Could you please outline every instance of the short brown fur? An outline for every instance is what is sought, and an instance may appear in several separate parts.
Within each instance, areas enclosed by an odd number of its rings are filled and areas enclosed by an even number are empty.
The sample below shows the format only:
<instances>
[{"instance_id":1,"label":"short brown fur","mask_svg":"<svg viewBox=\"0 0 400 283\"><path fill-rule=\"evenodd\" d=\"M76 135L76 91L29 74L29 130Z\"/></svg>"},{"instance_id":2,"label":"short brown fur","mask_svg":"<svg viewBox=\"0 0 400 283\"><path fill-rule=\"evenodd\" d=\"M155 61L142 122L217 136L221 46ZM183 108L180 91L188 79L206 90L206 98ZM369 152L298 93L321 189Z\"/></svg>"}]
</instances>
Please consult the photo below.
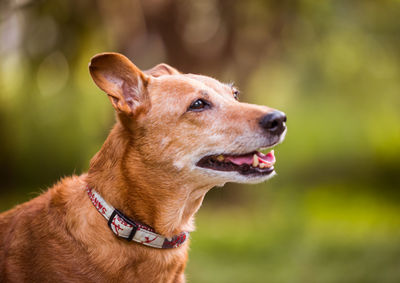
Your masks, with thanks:
<instances>
[{"instance_id":1,"label":"short brown fur","mask_svg":"<svg viewBox=\"0 0 400 283\"><path fill-rule=\"evenodd\" d=\"M105 200L131 218L153 227L159 233L169 238L183 231L194 231L193 216L199 208L207 191L216 185L222 185L228 181L248 182L217 175L208 175L194 167L193 160L212 151L217 151L221 147L236 154L242 154L265 144L265 135L258 125L259 117L271 111L270 108L237 102L233 97L231 88L211 78L197 75L183 74L165 64L161 64L143 73L125 57L116 53L102 53L91 59L90 72L96 84L107 93L117 113L118 119L102 148L91 160L88 173L63 179L43 194L0 215L0 282L185 282L184 271L187 259L188 242L176 249L155 249L117 238L109 229L104 218L92 205L85 190L86 186L96 189ZM203 96L211 98L214 110L206 114L186 111L193 99Z\"/></svg>"}]
</instances>

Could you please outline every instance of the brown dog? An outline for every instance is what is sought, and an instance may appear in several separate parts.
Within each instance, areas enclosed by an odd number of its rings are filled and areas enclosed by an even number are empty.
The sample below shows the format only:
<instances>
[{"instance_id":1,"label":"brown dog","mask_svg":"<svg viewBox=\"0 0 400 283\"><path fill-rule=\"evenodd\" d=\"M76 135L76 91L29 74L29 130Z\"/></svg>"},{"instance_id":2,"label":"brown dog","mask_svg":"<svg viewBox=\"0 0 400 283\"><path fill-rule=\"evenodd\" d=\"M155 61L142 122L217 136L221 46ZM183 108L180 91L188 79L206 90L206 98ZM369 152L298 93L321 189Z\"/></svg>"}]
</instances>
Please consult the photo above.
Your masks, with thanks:
<instances>
[{"instance_id":1,"label":"brown dog","mask_svg":"<svg viewBox=\"0 0 400 283\"><path fill-rule=\"evenodd\" d=\"M124 56L116 53L103 53L92 58L89 68L95 83L107 94L118 115L118 120L100 151L91 159L89 173L64 179L40 196L0 215L0 282L185 282L184 273L188 248L187 233L194 230L193 218L208 190L217 185L221 186L227 182L253 183L262 182L273 175L275 158L272 152L263 155L258 149L271 147L282 141L286 130L284 113L265 107L237 102L238 91L230 85L221 83L209 77L190 74L181 74L175 69L165 64L161 64L148 71L142 72Z\"/></svg>"}]
</instances>

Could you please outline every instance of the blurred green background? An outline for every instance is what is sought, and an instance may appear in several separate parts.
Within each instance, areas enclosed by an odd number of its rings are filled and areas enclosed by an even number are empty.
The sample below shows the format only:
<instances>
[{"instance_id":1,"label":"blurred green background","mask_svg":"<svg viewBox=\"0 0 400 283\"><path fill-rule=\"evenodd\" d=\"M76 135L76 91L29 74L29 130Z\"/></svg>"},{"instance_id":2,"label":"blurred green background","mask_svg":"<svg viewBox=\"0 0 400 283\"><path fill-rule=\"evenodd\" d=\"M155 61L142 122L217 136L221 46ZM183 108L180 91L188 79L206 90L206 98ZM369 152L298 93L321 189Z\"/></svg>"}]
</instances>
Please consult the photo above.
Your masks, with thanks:
<instances>
[{"instance_id":1,"label":"blurred green background","mask_svg":"<svg viewBox=\"0 0 400 283\"><path fill-rule=\"evenodd\" d=\"M287 113L289 130L285 142L276 149L278 176L266 183L257 185L230 185L210 191L197 217L197 231L193 233L189 263L186 273L190 282L400 282L400 0L335 1L299 0L246 1L224 0L124 0L120 1L0 0L0 212L37 195L62 177L87 170L90 159L100 147L114 121L113 110L106 97L92 82L87 69L91 56L102 51L117 51L128 55L142 70L165 61L184 72L209 74L225 82L235 81L241 90L243 101L271 106Z\"/></svg>"}]
</instances>

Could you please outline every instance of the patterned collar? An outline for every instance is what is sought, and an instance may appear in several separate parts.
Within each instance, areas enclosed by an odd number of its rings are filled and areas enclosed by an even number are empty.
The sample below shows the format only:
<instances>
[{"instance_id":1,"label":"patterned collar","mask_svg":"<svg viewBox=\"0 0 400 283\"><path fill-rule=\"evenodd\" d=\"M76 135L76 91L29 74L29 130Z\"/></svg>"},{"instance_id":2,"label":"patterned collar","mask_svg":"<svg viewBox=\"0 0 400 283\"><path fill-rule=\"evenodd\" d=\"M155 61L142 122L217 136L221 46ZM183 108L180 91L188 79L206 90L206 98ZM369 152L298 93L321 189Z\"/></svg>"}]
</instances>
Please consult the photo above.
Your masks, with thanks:
<instances>
[{"instance_id":1,"label":"patterned collar","mask_svg":"<svg viewBox=\"0 0 400 283\"><path fill-rule=\"evenodd\" d=\"M108 225L114 234L129 241L134 241L150 247L164 249L176 248L180 246L188 239L189 233L184 231L170 239L156 233L153 228L150 227L132 220L127 217L122 213L109 204L93 189L86 186L87 193L91 201L95 207L108 221Z\"/></svg>"}]
</instances>

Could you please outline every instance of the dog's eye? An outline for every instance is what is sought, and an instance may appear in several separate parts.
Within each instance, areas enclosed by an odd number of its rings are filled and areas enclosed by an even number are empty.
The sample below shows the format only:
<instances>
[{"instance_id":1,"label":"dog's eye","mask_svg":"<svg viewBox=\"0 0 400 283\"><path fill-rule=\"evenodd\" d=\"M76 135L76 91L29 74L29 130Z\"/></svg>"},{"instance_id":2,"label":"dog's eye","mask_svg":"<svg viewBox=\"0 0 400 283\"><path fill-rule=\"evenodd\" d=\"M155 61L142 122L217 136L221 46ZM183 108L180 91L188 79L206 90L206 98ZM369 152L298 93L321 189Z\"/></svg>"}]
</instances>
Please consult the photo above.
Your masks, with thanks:
<instances>
[{"instance_id":1,"label":"dog's eye","mask_svg":"<svg viewBox=\"0 0 400 283\"><path fill-rule=\"evenodd\" d=\"M239 90L235 89L233 89L233 97L237 100L239 100L239 94L240 94Z\"/></svg>"},{"instance_id":2,"label":"dog's eye","mask_svg":"<svg viewBox=\"0 0 400 283\"><path fill-rule=\"evenodd\" d=\"M190 105L189 110L198 111L200 111L208 107L209 107L209 103L208 103L205 101L201 99L198 99L196 100Z\"/></svg>"}]
</instances>

